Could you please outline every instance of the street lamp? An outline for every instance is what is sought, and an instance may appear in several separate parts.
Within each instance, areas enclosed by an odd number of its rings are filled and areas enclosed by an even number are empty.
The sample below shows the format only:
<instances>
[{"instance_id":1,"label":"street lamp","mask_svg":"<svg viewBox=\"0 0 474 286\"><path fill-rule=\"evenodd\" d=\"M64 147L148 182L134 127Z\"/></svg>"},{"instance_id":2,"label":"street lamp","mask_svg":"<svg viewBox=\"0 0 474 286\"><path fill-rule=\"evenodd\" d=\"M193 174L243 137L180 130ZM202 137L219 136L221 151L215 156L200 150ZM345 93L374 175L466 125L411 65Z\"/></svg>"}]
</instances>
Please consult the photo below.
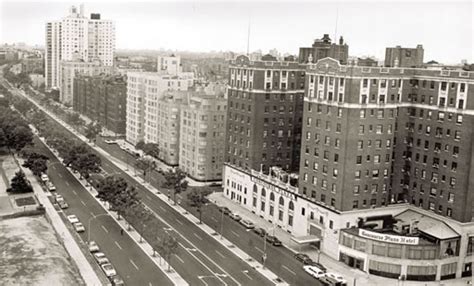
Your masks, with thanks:
<instances>
[{"instance_id":1,"label":"street lamp","mask_svg":"<svg viewBox=\"0 0 474 286\"><path fill-rule=\"evenodd\" d=\"M88 220L88 237L87 242L90 242L90 228L92 220L98 217L102 216L106 216L110 215L107 213L103 213L105 214L101 214L95 215Z\"/></svg>"}]
</instances>

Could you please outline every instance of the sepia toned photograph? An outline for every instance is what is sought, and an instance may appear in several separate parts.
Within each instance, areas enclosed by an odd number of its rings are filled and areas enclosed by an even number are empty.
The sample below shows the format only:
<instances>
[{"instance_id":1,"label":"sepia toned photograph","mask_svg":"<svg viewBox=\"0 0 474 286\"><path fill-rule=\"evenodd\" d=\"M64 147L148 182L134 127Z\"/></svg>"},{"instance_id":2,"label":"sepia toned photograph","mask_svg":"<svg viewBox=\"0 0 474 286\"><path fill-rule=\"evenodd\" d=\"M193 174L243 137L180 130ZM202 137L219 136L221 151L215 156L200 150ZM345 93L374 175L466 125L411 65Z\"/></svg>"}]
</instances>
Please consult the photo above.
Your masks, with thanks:
<instances>
[{"instance_id":1,"label":"sepia toned photograph","mask_svg":"<svg viewBox=\"0 0 474 286\"><path fill-rule=\"evenodd\" d=\"M474 2L470 0L294 0L103 0L84 2L69 0L0 0L0 286L170 286L461 286L473 284L474 241L474 97L474 49Z\"/></svg>"}]
</instances>

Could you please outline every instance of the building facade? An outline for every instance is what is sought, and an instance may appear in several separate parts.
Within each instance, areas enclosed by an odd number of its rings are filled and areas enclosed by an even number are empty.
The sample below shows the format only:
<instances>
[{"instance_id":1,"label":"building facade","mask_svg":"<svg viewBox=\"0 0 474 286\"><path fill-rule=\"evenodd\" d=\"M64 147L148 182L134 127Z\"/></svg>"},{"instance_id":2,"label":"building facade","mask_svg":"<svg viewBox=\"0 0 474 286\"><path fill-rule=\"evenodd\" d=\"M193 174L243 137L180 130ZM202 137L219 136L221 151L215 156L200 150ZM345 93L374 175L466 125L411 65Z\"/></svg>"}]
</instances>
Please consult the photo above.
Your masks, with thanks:
<instances>
[{"instance_id":1,"label":"building facade","mask_svg":"<svg viewBox=\"0 0 474 286\"><path fill-rule=\"evenodd\" d=\"M60 65L61 61L81 60L85 62L98 61L105 66L113 66L113 60L115 48L115 29L113 21L101 19L100 14L91 14L90 19L85 16L82 4L79 10L73 6L70 8L69 15L61 20L46 23L46 40L45 69L46 87L50 89L53 88L61 88L60 75L61 70Z\"/></svg>"},{"instance_id":2,"label":"building facade","mask_svg":"<svg viewBox=\"0 0 474 286\"><path fill-rule=\"evenodd\" d=\"M227 93L228 95L226 149L226 161L234 165L248 169L259 170L263 169L267 172L270 166L279 166L290 171L298 169L301 135L301 124L303 108L304 82L305 74L304 67L296 62L279 62L270 56L266 56L267 61L251 61L245 56L239 56L235 61L231 60Z\"/></svg>"},{"instance_id":3,"label":"building facade","mask_svg":"<svg viewBox=\"0 0 474 286\"><path fill-rule=\"evenodd\" d=\"M328 34L324 34L322 39L316 39L311 47L301 47L299 51L299 55L298 60L301 63L315 63L321 59L328 57L338 60L342 64L348 64L348 56L349 47L344 41L341 36L338 44L332 43L330 38Z\"/></svg>"},{"instance_id":4,"label":"building facade","mask_svg":"<svg viewBox=\"0 0 474 286\"><path fill-rule=\"evenodd\" d=\"M227 98L220 96L204 94L197 94L187 99L182 106L180 119L179 164L180 168L188 174L193 179L199 181L220 181L222 178L222 168L224 160L225 140L227 105Z\"/></svg>"},{"instance_id":5,"label":"building facade","mask_svg":"<svg viewBox=\"0 0 474 286\"><path fill-rule=\"evenodd\" d=\"M82 76L78 76L74 79L73 98L73 109L81 114L86 116L92 120L97 122L106 129L117 134L125 134L126 110L126 81L124 76Z\"/></svg>"},{"instance_id":6,"label":"building facade","mask_svg":"<svg viewBox=\"0 0 474 286\"><path fill-rule=\"evenodd\" d=\"M424 50L422 45L417 45L417 48L404 48L400 46L397 46L393 48L386 48L385 59L384 65L387 67L402 67L415 68L419 68L423 67Z\"/></svg>"}]
</instances>

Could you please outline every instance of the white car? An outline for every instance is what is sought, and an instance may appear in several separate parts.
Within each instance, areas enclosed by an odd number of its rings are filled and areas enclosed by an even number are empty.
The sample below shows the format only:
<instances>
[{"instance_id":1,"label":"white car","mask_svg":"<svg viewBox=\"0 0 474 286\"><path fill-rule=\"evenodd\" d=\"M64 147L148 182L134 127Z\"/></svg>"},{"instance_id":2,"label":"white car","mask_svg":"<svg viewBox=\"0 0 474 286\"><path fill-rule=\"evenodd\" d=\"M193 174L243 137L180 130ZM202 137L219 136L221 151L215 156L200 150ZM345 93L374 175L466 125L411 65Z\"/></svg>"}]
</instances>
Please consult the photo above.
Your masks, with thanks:
<instances>
[{"instance_id":1,"label":"white car","mask_svg":"<svg viewBox=\"0 0 474 286\"><path fill-rule=\"evenodd\" d=\"M76 222L78 223L74 223L73 225L77 233L78 232L85 232L85 228L81 222Z\"/></svg>"},{"instance_id":2,"label":"white car","mask_svg":"<svg viewBox=\"0 0 474 286\"><path fill-rule=\"evenodd\" d=\"M241 222L240 223L246 227L247 229L251 229L255 228L255 224L252 222L248 220L244 219L243 219L239 221Z\"/></svg>"},{"instance_id":3,"label":"white car","mask_svg":"<svg viewBox=\"0 0 474 286\"><path fill-rule=\"evenodd\" d=\"M89 249L89 250L91 253L98 252L99 252L99 248L96 242L94 241L90 241L88 245Z\"/></svg>"},{"instance_id":4,"label":"white car","mask_svg":"<svg viewBox=\"0 0 474 286\"><path fill-rule=\"evenodd\" d=\"M109 263L109 261L107 257L106 257L104 253L100 252L96 252L95 254L94 252L94 257L98 263L99 265Z\"/></svg>"},{"instance_id":5,"label":"white car","mask_svg":"<svg viewBox=\"0 0 474 286\"><path fill-rule=\"evenodd\" d=\"M332 273L326 273L325 276L329 277L343 284L347 284L347 282L340 274Z\"/></svg>"},{"instance_id":6,"label":"white car","mask_svg":"<svg viewBox=\"0 0 474 286\"><path fill-rule=\"evenodd\" d=\"M304 271L306 272L315 278L320 278L324 276L325 276L325 272L317 267L316 266L306 265L304 266L303 267Z\"/></svg>"},{"instance_id":7,"label":"white car","mask_svg":"<svg viewBox=\"0 0 474 286\"><path fill-rule=\"evenodd\" d=\"M229 213L229 217L237 221L240 221L242 218L239 214L235 213L231 213L233 212Z\"/></svg>"},{"instance_id":8,"label":"white car","mask_svg":"<svg viewBox=\"0 0 474 286\"><path fill-rule=\"evenodd\" d=\"M45 184L47 185L47 189L50 191L56 191L56 188L52 182L49 181Z\"/></svg>"},{"instance_id":9,"label":"white car","mask_svg":"<svg viewBox=\"0 0 474 286\"><path fill-rule=\"evenodd\" d=\"M67 203L63 200L62 200L58 202L59 207L62 209L67 209L69 207Z\"/></svg>"},{"instance_id":10,"label":"white car","mask_svg":"<svg viewBox=\"0 0 474 286\"><path fill-rule=\"evenodd\" d=\"M44 182L47 182L49 179L47 175L48 174L44 174L44 172L41 176L41 180Z\"/></svg>"},{"instance_id":11,"label":"white car","mask_svg":"<svg viewBox=\"0 0 474 286\"><path fill-rule=\"evenodd\" d=\"M104 272L107 277L111 277L117 275L116 271L112 265L113 264L107 263L103 264L102 263L101 268L102 268Z\"/></svg>"},{"instance_id":12,"label":"white car","mask_svg":"<svg viewBox=\"0 0 474 286\"><path fill-rule=\"evenodd\" d=\"M67 216L67 218L71 224L78 223L79 221L79 220L76 215L71 215Z\"/></svg>"},{"instance_id":13,"label":"white car","mask_svg":"<svg viewBox=\"0 0 474 286\"><path fill-rule=\"evenodd\" d=\"M56 202L59 203L59 202L64 201L64 199L61 195L57 194L54 196Z\"/></svg>"},{"instance_id":14,"label":"white car","mask_svg":"<svg viewBox=\"0 0 474 286\"><path fill-rule=\"evenodd\" d=\"M108 140L104 140L105 143L110 144L116 144L117 142L116 141L107 139Z\"/></svg>"}]
</instances>

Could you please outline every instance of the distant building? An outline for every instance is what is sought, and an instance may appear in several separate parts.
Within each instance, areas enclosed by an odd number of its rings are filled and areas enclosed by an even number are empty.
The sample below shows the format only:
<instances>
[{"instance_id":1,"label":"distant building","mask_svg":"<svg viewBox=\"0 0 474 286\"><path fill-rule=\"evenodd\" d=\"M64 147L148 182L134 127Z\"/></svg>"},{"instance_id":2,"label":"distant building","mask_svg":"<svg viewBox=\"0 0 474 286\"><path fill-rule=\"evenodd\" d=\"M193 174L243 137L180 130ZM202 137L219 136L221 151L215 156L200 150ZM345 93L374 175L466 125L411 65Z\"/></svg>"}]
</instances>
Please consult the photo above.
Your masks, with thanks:
<instances>
[{"instance_id":1,"label":"distant building","mask_svg":"<svg viewBox=\"0 0 474 286\"><path fill-rule=\"evenodd\" d=\"M184 171L192 178L198 181L217 181L222 179L222 172L224 160L227 104L227 100L224 96L192 93L183 103L181 110L180 131L179 166Z\"/></svg>"},{"instance_id":2,"label":"distant building","mask_svg":"<svg viewBox=\"0 0 474 286\"><path fill-rule=\"evenodd\" d=\"M348 60L348 56L349 46L344 42L343 37L340 37L338 44L332 43L330 38L328 34L324 34L323 39L316 39L311 47L301 47L299 51L299 56L298 61L301 63L315 63L319 60L328 57L338 60L342 64L347 64Z\"/></svg>"},{"instance_id":3,"label":"distant building","mask_svg":"<svg viewBox=\"0 0 474 286\"><path fill-rule=\"evenodd\" d=\"M157 62L157 70L159 73L163 73L171 75L177 75L182 72L181 62L180 57L173 55L169 56L159 56Z\"/></svg>"},{"instance_id":4,"label":"distant building","mask_svg":"<svg viewBox=\"0 0 474 286\"><path fill-rule=\"evenodd\" d=\"M73 101L73 88L74 80L75 76L80 75L86 75L93 76L103 74L109 74L113 73L113 66L105 66L99 61L85 62L87 61L61 61L60 66L60 79L59 83L60 91L60 102L67 105L72 105Z\"/></svg>"},{"instance_id":5,"label":"distant building","mask_svg":"<svg viewBox=\"0 0 474 286\"><path fill-rule=\"evenodd\" d=\"M30 57L22 60L21 63L22 67L22 71L26 73L43 73L44 71L44 60L45 59L36 57L32 58Z\"/></svg>"},{"instance_id":6,"label":"distant building","mask_svg":"<svg viewBox=\"0 0 474 286\"><path fill-rule=\"evenodd\" d=\"M99 61L103 66L113 66L113 60L115 48L115 28L112 21L101 19L100 14L92 13L89 19L85 16L82 4L79 9L73 6L70 8L69 15L61 20L46 23L46 43L45 68L46 88L61 87L60 64L61 61L81 60L85 62Z\"/></svg>"},{"instance_id":7,"label":"distant building","mask_svg":"<svg viewBox=\"0 0 474 286\"><path fill-rule=\"evenodd\" d=\"M38 88L45 83L45 79L43 75L42 74L38 74L30 73L29 76L31 80L32 84L33 87Z\"/></svg>"},{"instance_id":8,"label":"distant building","mask_svg":"<svg viewBox=\"0 0 474 286\"><path fill-rule=\"evenodd\" d=\"M357 58L357 60L356 65L361 66L371 67L375 67L378 66L378 61L374 59L370 58L366 57L368 58Z\"/></svg>"},{"instance_id":9,"label":"distant building","mask_svg":"<svg viewBox=\"0 0 474 286\"><path fill-rule=\"evenodd\" d=\"M405 67L418 68L423 67L424 50L422 45L419 45L415 48L402 48L401 46L397 46L393 48L386 48L385 61L384 65L387 67Z\"/></svg>"},{"instance_id":10,"label":"distant building","mask_svg":"<svg viewBox=\"0 0 474 286\"><path fill-rule=\"evenodd\" d=\"M0 50L0 60L4 60L8 61L17 60L18 58L18 52L17 52L13 50L5 49L7 50Z\"/></svg>"},{"instance_id":11,"label":"distant building","mask_svg":"<svg viewBox=\"0 0 474 286\"><path fill-rule=\"evenodd\" d=\"M74 111L86 116L92 120L97 122L106 129L117 134L125 134L126 126L126 103L127 91L125 77L121 76L100 75L94 76L80 75L74 78L73 105Z\"/></svg>"}]
</instances>

